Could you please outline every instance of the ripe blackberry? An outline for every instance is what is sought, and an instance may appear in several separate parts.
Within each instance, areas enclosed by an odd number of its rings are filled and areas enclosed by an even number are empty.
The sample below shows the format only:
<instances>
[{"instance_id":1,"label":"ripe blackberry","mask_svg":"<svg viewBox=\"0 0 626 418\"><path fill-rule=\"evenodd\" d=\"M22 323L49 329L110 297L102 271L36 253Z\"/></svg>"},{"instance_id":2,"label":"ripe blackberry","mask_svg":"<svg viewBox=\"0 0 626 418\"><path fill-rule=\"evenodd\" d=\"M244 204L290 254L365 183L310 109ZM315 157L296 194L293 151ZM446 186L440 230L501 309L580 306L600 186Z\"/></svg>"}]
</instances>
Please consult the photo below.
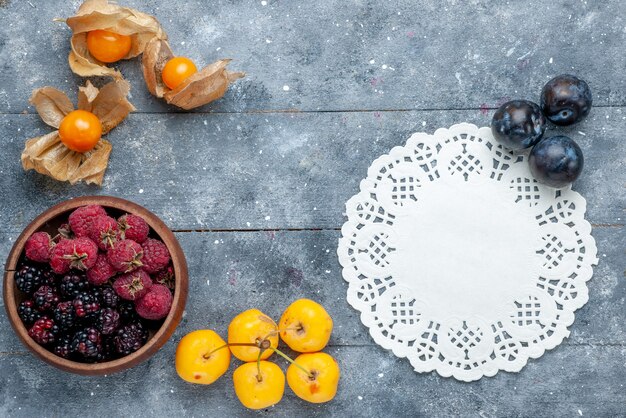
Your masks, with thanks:
<instances>
[{"instance_id":1,"label":"ripe blackberry","mask_svg":"<svg viewBox=\"0 0 626 418\"><path fill-rule=\"evenodd\" d=\"M40 311L47 311L51 310L58 304L60 300L59 296L54 288L48 285L42 285L33 295L33 301L36 308Z\"/></svg>"},{"instance_id":2,"label":"ripe blackberry","mask_svg":"<svg viewBox=\"0 0 626 418\"><path fill-rule=\"evenodd\" d=\"M62 297L66 300L73 300L78 294L87 290L91 287L85 275L76 273L70 273L63 276L60 281L59 288Z\"/></svg>"},{"instance_id":3,"label":"ripe blackberry","mask_svg":"<svg viewBox=\"0 0 626 418\"><path fill-rule=\"evenodd\" d=\"M59 332L58 328L52 319L46 316L42 316L41 318L36 321L28 331L29 336L39 344L43 345L51 343L55 341L56 336Z\"/></svg>"},{"instance_id":4,"label":"ripe blackberry","mask_svg":"<svg viewBox=\"0 0 626 418\"><path fill-rule=\"evenodd\" d=\"M74 334L71 345L71 350L77 353L84 359L97 359L101 353L102 348L100 331L92 327L88 327L78 331Z\"/></svg>"},{"instance_id":5,"label":"ripe blackberry","mask_svg":"<svg viewBox=\"0 0 626 418\"><path fill-rule=\"evenodd\" d=\"M103 306L111 308L117 308L120 302L120 298L112 287L108 286L100 288L100 299Z\"/></svg>"},{"instance_id":6,"label":"ripe blackberry","mask_svg":"<svg viewBox=\"0 0 626 418\"><path fill-rule=\"evenodd\" d=\"M68 359L72 356L73 352L72 347L72 342L73 336L71 335L64 334L59 337L55 343L52 351L56 355L63 358Z\"/></svg>"},{"instance_id":7,"label":"ripe blackberry","mask_svg":"<svg viewBox=\"0 0 626 418\"><path fill-rule=\"evenodd\" d=\"M119 357L115 350L114 337L113 335L102 335L102 349L100 357L99 356L99 361L104 362L113 360Z\"/></svg>"},{"instance_id":8,"label":"ripe blackberry","mask_svg":"<svg viewBox=\"0 0 626 418\"><path fill-rule=\"evenodd\" d=\"M120 319L122 323L129 323L135 321L139 319L139 317L136 311L133 303L129 301L120 300L120 302L117 309L120 314Z\"/></svg>"},{"instance_id":9,"label":"ripe blackberry","mask_svg":"<svg viewBox=\"0 0 626 418\"><path fill-rule=\"evenodd\" d=\"M36 321L41 318L42 314L36 309L33 300L27 300L20 303L18 307L18 314L25 326L29 327Z\"/></svg>"},{"instance_id":10,"label":"ripe blackberry","mask_svg":"<svg viewBox=\"0 0 626 418\"><path fill-rule=\"evenodd\" d=\"M24 265L15 272L15 280L17 288L26 294L31 295L43 285L53 285L55 281L55 277L51 270L44 265Z\"/></svg>"},{"instance_id":11,"label":"ripe blackberry","mask_svg":"<svg viewBox=\"0 0 626 418\"><path fill-rule=\"evenodd\" d=\"M111 308L105 308L100 311L98 317L96 321L96 327L103 335L107 335L111 334L119 327L120 323L120 314L115 310Z\"/></svg>"},{"instance_id":12,"label":"ripe blackberry","mask_svg":"<svg viewBox=\"0 0 626 418\"><path fill-rule=\"evenodd\" d=\"M140 322L133 322L118 329L115 334L114 339L115 350L119 355L124 356L128 355L138 350L147 342L148 336L148 332Z\"/></svg>"},{"instance_id":13,"label":"ripe blackberry","mask_svg":"<svg viewBox=\"0 0 626 418\"><path fill-rule=\"evenodd\" d=\"M76 325L77 319L76 312L72 301L65 301L67 302L62 302L57 305L53 312L55 322L61 330L66 331L71 329Z\"/></svg>"},{"instance_id":14,"label":"ripe blackberry","mask_svg":"<svg viewBox=\"0 0 626 418\"><path fill-rule=\"evenodd\" d=\"M88 317L89 318L95 318L100 309L100 303L96 294L90 291L80 292L73 300L73 305L75 309L77 317L82 318Z\"/></svg>"}]
</instances>

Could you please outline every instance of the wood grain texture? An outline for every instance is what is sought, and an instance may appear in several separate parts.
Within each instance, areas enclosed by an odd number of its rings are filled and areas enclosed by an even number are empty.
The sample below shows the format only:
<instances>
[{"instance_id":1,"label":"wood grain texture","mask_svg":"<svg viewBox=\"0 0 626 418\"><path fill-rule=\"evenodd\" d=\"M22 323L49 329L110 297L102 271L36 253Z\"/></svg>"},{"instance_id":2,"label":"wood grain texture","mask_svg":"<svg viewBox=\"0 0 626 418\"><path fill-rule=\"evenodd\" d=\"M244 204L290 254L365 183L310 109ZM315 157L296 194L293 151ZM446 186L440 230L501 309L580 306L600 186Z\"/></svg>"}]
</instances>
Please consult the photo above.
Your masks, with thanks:
<instances>
[{"instance_id":1,"label":"wood grain texture","mask_svg":"<svg viewBox=\"0 0 626 418\"><path fill-rule=\"evenodd\" d=\"M173 416L484 416L623 416L626 412L626 279L626 227L626 79L621 75L626 65L626 3L621 1L533 0L527 2L367 0L300 2L292 1L190 0L184 3L155 0L126 0L121 3L156 15L164 25L176 54L189 56L201 65L222 58L233 58L232 69L246 71L248 76L234 84L222 100L186 114L151 97L143 84L139 61L122 62L119 68L132 85L131 100L139 110L107 136L114 147L104 187L69 186L20 169L19 158L25 139L50 132L27 103L32 89L50 84L74 96L83 80L73 75L67 65L69 29L50 20L72 14L80 1L0 0L0 143L0 259L4 259L18 234L40 211L67 198L90 194L107 194L130 199L150 209L175 230L189 261L190 293L186 313L172 340L148 362L115 376L78 377L47 367L25 350L0 314L0 416L78 415ZM374 344L358 315L345 301L346 288L335 253L346 200L355 193L372 160L405 141L413 131L427 131L465 121L485 127L498 104L510 98L537 99L544 81L564 71L585 77L593 89L595 106L586 122L564 131L578 141L585 155L585 170L574 186L587 200L587 217L593 224L600 262L589 285L591 299L576 315L569 339L516 374L504 373L469 384L413 372L410 364ZM176 377L172 361L177 340L191 330L210 326L224 335L228 321L238 312L256 305L276 318L287 304L300 296L321 300L336 321L329 351L338 358L344 373L337 399L327 405L313 406L300 401L288 390L281 405L255 414L243 409L234 396L230 372L212 387L192 387Z\"/></svg>"}]
</instances>

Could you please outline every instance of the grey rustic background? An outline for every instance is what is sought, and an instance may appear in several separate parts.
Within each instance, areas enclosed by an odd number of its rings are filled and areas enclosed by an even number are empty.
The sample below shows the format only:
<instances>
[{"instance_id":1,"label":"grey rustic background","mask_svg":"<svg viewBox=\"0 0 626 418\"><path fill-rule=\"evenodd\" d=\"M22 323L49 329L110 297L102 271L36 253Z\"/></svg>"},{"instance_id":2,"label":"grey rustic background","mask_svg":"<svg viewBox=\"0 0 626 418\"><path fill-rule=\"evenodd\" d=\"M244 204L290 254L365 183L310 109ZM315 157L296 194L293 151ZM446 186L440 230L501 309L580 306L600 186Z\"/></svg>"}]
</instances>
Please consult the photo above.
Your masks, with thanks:
<instances>
[{"instance_id":1,"label":"grey rustic background","mask_svg":"<svg viewBox=\"0 0 626 418\"><path fill-rule=\"evenodd\" d=\"M105 194L132 199L160 215L176 233L189 259L191 286L186 314L172 341L146 363L124 373L106 377L77 377L48 367L26 352L11 330L4 315L0 315L0 416L408 416L626 416L626 262L625 196L626 178L626 3L619 0L447 1L234 0L186 1L129 0L121 2L157 16L169 34L175 53L190 56L200 64L226 57L234 58L231 68L248 72L219 102L185 114L151 97L145 89L138 60L122 63L119 67L132 84L132 101L139 110L107 136L114 146L104 187L70 186L22 170L18 159L26 139L49 131L27 103L31 90L47 84L62 89L73 98L81 81L66 65L70 30L51 19L71 15L79 1L0 0L0 135L0 258L4 258L22 228L48 206L76 195ZM414 374L409 363L376 346L345 299L346 288L335 253L346 200L356 192L371 160L404 142L412 131L432 131L464 120L485 126L498 103L516 97L537 100L543 82L564 71L583 76L593 88L595 107L587 120L568 131L585 152L585 171L574 187L587 198L589 219L593 224L601 260L590 283L590 302L577 312L569 340L515 374L504 373L469 384L431 374ZM323 301L337 324L328 351L337 357L344 373L336 400L318 407L299 400L288 390L279 406L253 413L242 408L233 393L230 372L212 387L190 386L176 377L172 358L178 338L192 330L208 326L224 334L231 316L254 305L277 318L288 303L302 296Z\"/></svg>"}]
</instances>

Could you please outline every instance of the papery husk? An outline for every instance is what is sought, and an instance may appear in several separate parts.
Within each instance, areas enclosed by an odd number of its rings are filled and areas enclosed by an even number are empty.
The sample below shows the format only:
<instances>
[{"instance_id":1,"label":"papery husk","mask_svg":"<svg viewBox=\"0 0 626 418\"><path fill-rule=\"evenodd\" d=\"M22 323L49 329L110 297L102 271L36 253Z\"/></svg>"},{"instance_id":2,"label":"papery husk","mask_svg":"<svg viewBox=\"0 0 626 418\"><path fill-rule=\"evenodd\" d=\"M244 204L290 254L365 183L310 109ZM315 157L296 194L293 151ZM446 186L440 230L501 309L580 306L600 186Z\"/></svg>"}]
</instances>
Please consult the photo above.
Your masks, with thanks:
<instances>
[{"instance_id":1,"label":"papery husk","mask_svg":"<svg viewBox=\"0 0 626 418\"><path fill-rule=\"evenodd\" d=\"M36 109L42 120L51 127L58 129L63 118L74 109L73 105L67 95L59 90L52 87L44 87L39 89L34 90L29 101Z\"/></svg>"},{"instance_id":2,"label":"papery husk","mask_svg":"<svg viewBox=\"0 0 626 418\"><path fill-rule=\"evenodd\" d=\"M121 78L121 73L94 58L89 52L87 46L87 32L99 29L108 30L119 34L131 36L132 41L131 50L123 59L129 59L137 56L143 52L148 42L153 38L166 39L166 34L155 17L135 10L110 3L106 0L86 0L79 8L76 15L67 19L66 22L73 32L70 43L71 49L68 59L71 69L77 74L84 77L95 76L110 76L116 78Z\"/></svg>"},{"instance_id":3,"label":"papery husk","mask_svg":"<svg viewBox=\"0 0 626 418\"><path fill-rule=\"evenodd\" d=\"M62 143L58 130L43 136L30 139L26 142L21 158L23 167L26 171L31 169L60 181L67 181L73 184L82 181L93 184L101 185L104 177L112 147L108 141L101 138L94 149L85 153L79 153L71 150ZM100 89L94 87L88 80L85 86L79 88L78 101L78 108L94 113L100 119L103 134L108 132L122 121L135 107L126 99L131 86L125 80L111 81ZM72 104L64 93L50 87L45 87L34 91L31 100L44 121L57 129L63 117L73 109Z\"/></svg>"},{"instance_id":4,"label":"papery husk","mask_svg":"<svg viewBox=\"0 0 626 418\"><path fill-rule=\"evenodd\" d=\"M73 184L82 181L88 184L101 185L107 166L112 147L107 140L101 139L93 150L86 153L80 153L70 150L61 141L57 130L45 136L29 139L21 156L22 166L26 171L31 169L60 181L67 181Z\"/></svg>"},{"instance_id":5,"label":"papery husk","mask_svg":"<svg viewBox=\"0 0 626 418\"><path fill-rule=\"evenodd\" d=\"M230 84L236 80L245 76L244 72L230 72L226 68L231 59L223 59L211 64L189 77L175 89L169 89L162 81L161 73L165 65L174 55L167 41L155 38L147 44L142 60L143 72L148 90L157 97L165 99L167 103L188 110L204 105L220 98L224 95Z\"/></svg>"}]
</instances>

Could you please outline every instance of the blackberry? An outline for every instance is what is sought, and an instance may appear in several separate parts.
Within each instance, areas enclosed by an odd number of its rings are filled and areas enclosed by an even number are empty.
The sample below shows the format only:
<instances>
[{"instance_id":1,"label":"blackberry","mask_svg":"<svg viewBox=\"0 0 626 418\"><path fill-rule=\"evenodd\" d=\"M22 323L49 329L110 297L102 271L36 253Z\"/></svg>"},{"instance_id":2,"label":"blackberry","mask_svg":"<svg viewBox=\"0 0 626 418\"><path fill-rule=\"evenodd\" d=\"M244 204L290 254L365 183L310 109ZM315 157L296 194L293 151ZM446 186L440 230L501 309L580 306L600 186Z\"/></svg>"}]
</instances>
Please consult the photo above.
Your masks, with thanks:
<instances>
[{"instance_id":1,"label":"blackberry","mask_svg":"<svg viewBox=\"0 0 626 418\"><path fill-rule=\"evenodd\" d=\"M55 343L52 351L56 355L63 358L68 359L72 356L73 352L72 347L72 342L73 336L65 334L59 337Z\"/></svg>"},{"instance_id":2,"label":"blackberry","mask_svg":"<svg viewBox=\"0 0 626 418\"><path fill-rule=\"evenodd\" d=\"M87 291L79 293L72 302L76 312L76 315L80 318L95 318L100 309L100 303L96 295L92 292Z\"/></svg>"},{"instance_id":3,"label":"blackberry","mask_svg":"<svg viewBox=\"0 0 626 418\"><path fill-rule=\"evenodd\" d=\"M127 323L135 321L140 318L136 312L135 307L133 303L129 301L125 301L121 300L117 308L117 309L120 314L120 319L122 323Z\"/></svg>"},{"instance_id":4,"label":"blackberry","mask_svg":"<svg viewBox=\"0 0 626 418\"><path fill-rule=\"evenodd\" d=\"M59 288L62 297L66 300L72 300L80 293L89 290L90 286L85 275L73 273L70 273L63 276L60 281Z\"/></svg>"},{"instance_id":5,"label":"blackberry","mask_svg":"<svg viewBox=\"0 0 626 418\"><path fill-rule=\"evenodd\" d=\"M59 331L58 327L50 317L43 316L36 321L28 331L29 336L38 343L42 345L48 344L54 342Z\"/></svg>"},{"instance_id":6,"label":"blackberry","mask_svg":"<svg viewBox=\"0 0 626 418\"><path fill-rule=\"evenodd\" d=\"M101 297L100 298L101 302L104 307L113 308L117 308L120 302L120 298L112 287L108 286L100 289L100 293Z\"/></svg>"},{"instance_id":7,"label":"blackberry","mask_svg":"<svg viewBox=\"0 0 626 418\"><path fill-rule=\"evenodd\" d=\"M111 335L102 335L102 348L101 355L99 361L105 362L113 360L119 357L115 350L114 337Z\"/></svg>"},{"instance_id":8,"label":"blackberry","mask_svg":"<svg viewBox=\"0 0 626 418\"><path fill-rule=\"evenodd\" d=\"M31 300L27 300L20 303L18 307L18 314L25 326L30 326L36 321L41 318L42 314L35 308L35 303Z\"/></svg>"},{"instance_id":9,"label":"blackberry","mask_svg":"<svg viewBox=\"0 0 626 418\"><path fill-rule=\"evenodd\" d=\"M96 329L92 327L88 327L78 331L73 336L70 349L80 355L84 360L96 360L101 354L102 349L101 336L100 332Z\"/></svg>"},{"instance_id":10,"label":"blackberry","mask_svg":"<svg viewBox=\"0 0 626 418\"><path fill-rule=\"evenodd\" d=\"M107 335L111 334L119 327L120 323L120 313L111 308L105 308L99 311L99 315L96 321L96 327L103 335Z\"/></svg>"},{"instance_id":11,"label":"blackberry","mask_svg":"<svg viewBox=\"0 0 626 418\"><path fill-rule=\"evenodd\" d=\"M148 332L140 322L134 322L118 329L115 334L114 339L115 350L117 354L124 356L128 355L138 350L147 342L148 336Z\"/></svg>"},{"instance_id":12,"label":"blackberry","mask_svg":"<svg viewBox=\"0 0 626 418\"><path fill-rule=\"evenodd\" d=\"M24 265L15 272L15 280L17 288L26 294L31 295L43 285L53 285L56 279L54 273L47 267L43 265Z\"/></svg>"},{"instance_id":13,"label":"blackberry","mask_svg":"<svg viewBox=\"0 0 626 418\"><path fill-rule=\"evenodd\" d=\"M76 312L72 301L66 301L58 304L53 312L54 316L55 323L59 326L60 329L65 331L69 330L75 326L77 321Z\"/></svg>"},{"instance_id":14,"label":"blackberry","mask_svg":"<svg viewBox=\"0 0 626 418\"><path fill-rule=\"evenodd\" d=\"M48 311L54 308L58 304L60 300L59 296L54 288L48 285L42 285L33 295L33 301L36 308L41 311Z\"/></svg>"}]
</instances>

